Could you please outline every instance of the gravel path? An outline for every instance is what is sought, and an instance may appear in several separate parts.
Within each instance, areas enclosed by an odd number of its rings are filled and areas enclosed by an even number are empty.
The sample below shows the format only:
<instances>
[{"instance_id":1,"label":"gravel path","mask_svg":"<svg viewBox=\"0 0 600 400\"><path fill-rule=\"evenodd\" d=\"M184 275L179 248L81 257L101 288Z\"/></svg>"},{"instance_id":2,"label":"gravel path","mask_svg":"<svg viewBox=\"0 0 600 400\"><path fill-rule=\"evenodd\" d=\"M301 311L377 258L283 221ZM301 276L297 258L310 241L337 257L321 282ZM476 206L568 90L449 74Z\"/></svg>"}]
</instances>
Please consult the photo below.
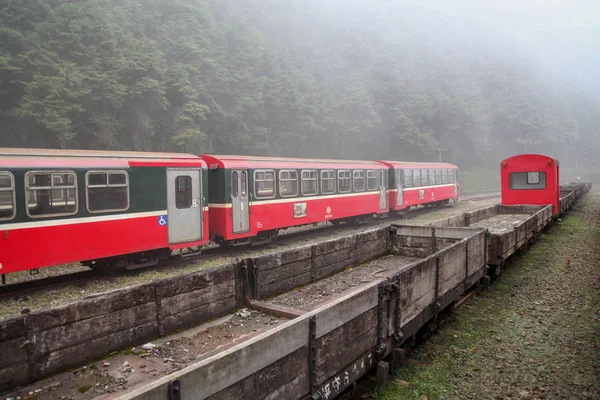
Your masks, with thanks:
<instances>
[{"instance_id":1,"label":"gravel path","mask_svg":"<svg viewBox=\"0 0 600 400\"><path fill-rule=\"evenodd\" d=\"M21 314L22 312L39 310L71 303L91 295L181 274L227 263L236 258L250 257L309 244L315 244L375 227L388 225L392 222L414 224L424 224L464 212L486 207L499 202L496 198L478 201L466 201L435 209L412 212L402 217L397 216L373 221L368 224L332 227L312 233L308 232L303 237L288 237L284 235L271 244L255 248L250 247L234 248L225 256L214 258L183 266L171 267L158 267L135 271L120 275L95 278L89 281L58 289L45 289L30 294L11 297L0 298L0 319L4 319ZM41 269L39 277L76 272L83 268L78 263L65 266ZM28 272L8 275L8 284L14 279L22 280L29 276Z\"/></svg>"},{"instance_id":2,"label":"gravel path","mask_svg":"<svg viewBox=\"0 0 600 400\"><path fill-rule=\"evenodd\" d=\"M600 193L586 195L562 222L540 238L535 246L514 262L490 289L475 296L456 312L452 320L429 341L447 347L441 351L421 346L410 357L422 361L421 365L403 368L395 380L379 394L371 396L380 400L406 399L600 399L600 268Z\"/></svg>"}]
</instances>

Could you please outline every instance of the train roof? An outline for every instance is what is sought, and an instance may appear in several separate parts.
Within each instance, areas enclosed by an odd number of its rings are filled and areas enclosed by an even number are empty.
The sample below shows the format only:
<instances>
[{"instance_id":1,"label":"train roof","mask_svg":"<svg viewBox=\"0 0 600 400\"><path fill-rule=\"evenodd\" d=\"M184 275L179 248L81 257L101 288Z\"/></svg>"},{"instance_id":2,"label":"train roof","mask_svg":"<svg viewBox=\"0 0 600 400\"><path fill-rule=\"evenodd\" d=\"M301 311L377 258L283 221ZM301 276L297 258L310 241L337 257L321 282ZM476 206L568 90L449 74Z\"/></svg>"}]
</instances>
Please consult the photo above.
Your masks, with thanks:
<instances>
[{"instance_id":1,"label":"train roof","mask_svg":"<svg viewBox=\"0 0 600 400\"><path fill-rule=\"evenodd\" d=\"M388 167L375 161L363 160L314 159L306 158L270 157L251 156L229 155L200 155L205 160L209 167L216 165L221 168L293 168L296 166L299 168L347 168L362 169L366 168L375 169L383 169Z\"/></svg>"},{"instance_id":2,"label":"train roof","mask_svg":"<svg viewBox=\"0 0 600 400\"><path fill-rule=\"evenodd\" d=\"M444 163L422 162L410 162L398 161L378 160L379 162L384 163L395 168L457 168L456 164Z\"/></svg>"},{"instance_id":3,"label":"train roof","mask_svg":"<svg viewBox=\"0 0 600 400\"><path fill-rule=\"evenodd\" d=\"M200 166L205 163L197 156L192 154L157 152L108 151L98 150L68 150L25 148L0 148L0 167L31 168L126 168L132 166L161 166L165 167L172 166Z\"/></svg>"},{"instance_id":4,"label":"train roof","mask_svg":"<svg viewBox=\"0 0 600 400\"><path fill-rule=\"evenodd\" d=\"M519 162L528 161L545 163L549 160L552 160L555 164L555 165L559 166L559 160L550 156L539 154L520 154L505 159L501 162L501 166L510 161L521 161Z\"/></svg>"}]
</instances>

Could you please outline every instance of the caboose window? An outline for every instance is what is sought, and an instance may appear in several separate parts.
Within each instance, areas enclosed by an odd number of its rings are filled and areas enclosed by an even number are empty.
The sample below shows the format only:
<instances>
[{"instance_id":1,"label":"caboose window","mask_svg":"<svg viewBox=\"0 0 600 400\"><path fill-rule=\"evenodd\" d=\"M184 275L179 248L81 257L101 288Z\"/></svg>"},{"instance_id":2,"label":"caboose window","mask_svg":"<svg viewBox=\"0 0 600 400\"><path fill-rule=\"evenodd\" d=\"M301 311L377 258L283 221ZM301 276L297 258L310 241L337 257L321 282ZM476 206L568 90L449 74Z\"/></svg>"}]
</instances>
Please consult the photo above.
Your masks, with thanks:
<instances>
[{"instance_id":1,"label":"caboose window","mask_svg":"<svg viewBox=\"0 0 600 400\"><path fill-rule=\"evenodd\" d=\"M342 170L338 171L338 189L340 193L347 193L351 191L351 175L349 170Z\"/></svg>"},{"instance_id":2,"label":"caboose window","mask_svg":"<svg viewBox=\"0 0 600 400\"><path fill-rule=\"evenodd\" d=\"M377 190L378 188L378 171L376 170L371 170L367 171L367 190L372 191Z\"/></svg>"},{"instance_id":3,"label":"caboose window","mask_svg":"<svg viewBox=\"0 0 600 400\"><path fill-rule=\"evenodd\" d=\"M29 216L33 218L72 215L77 213L78 209L77 182L75 173L71 171L58 171L54 172L40 171L26 172L25 179L25 184L27 203L26 211Z\"/></svg>"},{"instance_id":4,"label":"caboose window","mask_svg":"<svg viewBox=\"0 0 600 400\"><path fill-rule=\"evenodd\" d=\"M413 185L413 177L412 172L414 172L410 169L405 169L404 171L403 169L404 175L404 184L403 182L404 187L412 187ZM397 182L397 187L399 188L402 182L398 181L400 182Z\"/></svg>"},{"instance_id":5,"label":"caboose window","mask_svg":"<svg viewBox=\"0 0 600 400\"><path fill-rule=\"evenodd\" d=\"M418 169L414 169L413 172L413 186L416 187L421 186L421 179L420 170Z\"/></svg>"},{"instance_id":6,"label":"caboose window","mask_svg":"<svg viewBox=\"0 0 600 400\"><path fill-rule=\"evenodd\" d=\"M282 197L292 197L298 195L298 175L296 170L280 170L279 173L279 192Z\"/></svg>"},{"instance_id":7,"label":"caboose window","mask_svg":"<svg viewBox=\"0 0 600 400\"><path fill-rule=\"evenodd\" d=\"M436 178L436 183L437 185L441 185L443 182L442 174L442 170L441 169L437 169L435 170Z\"/></svg>"},{"instance_id":8,"label":"caboose window","mask_svg":"<svg viewBox=\"0 0 600 400\"><path fill-rule=\"evenodd\" d=\"M275 172L272 170L256 170L254 173L254 192L255 198L260 199L266 199L275 197Z\"/></svg>"},{"instance_id":9,"label":"caboose window","mask_svg":"<svg viewBox=\"0 0 600 400\"><path fill-rule=\"evenodd\" d=\"M527 177L527 183L530 184L539 184L540 180L539 176L539 172L528 172Z\"/></svg>"},{"instance_id":10,"label":"caboose window","mask_svg":"<svg viewBox=\"0 0 600 400\"><path fill-rule=\"evenodd\" d=\"M546 172L539 172L533 171L531 172L516 172L510 173L509 178L509 185L510 189L515 190L540 190L546 188Z\"/></svg>"},{"instance_id":11,"label":"caboose window","mask_svg":"<svg viewBox=\"0 0 600 400\"><path fill-rule=\"evenodd\" d=\"M322 170L321 173L321 194L332 194L336 192L335 171L333 170Z\"/></svg>"},{"instance_id":12,"label":"caboose window","mask_svg":"<svg viewBox=\"0 0 600 400\"><path fill-rule=\"evenodd\" d=\"M422 186L426 186L429 185L428 172L428 170L426 169L422 169L421 172L421 182Z\"/></svg>"},{"instance_id":13,"label":"caboose window","mask_svg":"<svg viewBox=\"0 0 600 400\"><path fill-rule=\"evenodd\" d=\"M357 192L366 190L365 189L365 171L363 170L357 170L353 171L353 183L354 191L358 191Z\"/></svg>"},{"instance_id":14,"label":"caboose window","mask_svg":"<svg viewBox=\"0 0 600 400\"><path fill-rule=\"evenodd\" d=\"M0 172L0 220L9 220L14 218L16 212L15 203L14 176L9 172Z\"/></svg>"},{"instance_id":15,"label":"caboose window","mask_svg":"<svg viewBox=\"0 0 600 400\"><path fill-rule=\"evenodd\" d=\"M448 182L448 170L446 169L442 169L442 182L443 184L447 184Z\"/></svg>"},{"instance_id":16,"label":"caboose window","mask_svg":"<svg viewBox=\"0 0 600 400\"><path fill-rule=\"evenodd\" d=\"M455 171L454 169L450 169L449 171L448 169L448 179L449 183L455 183L456 181L456 176Z\"/></svg>"},{"instance_id":17,"label":"caboose window","mask_svg":"<svg viewBox=\"0 0 600 400\"><path fill-rule=\"evenodd\" d=\"M428 170L429 176L429 185L436 185L436 178L435 171L434 169L430 169Z\"/></svg>"},{"instance_id":18,"label":"caboose window","mask_svg":"<svg viewBox=\"0 0 600 400\"><path fill-rule=\"evenodd\" d=\"M128 174L124 171L89 171L86 175L86 184L87 210L91 213L95 213L117 211L126 211L129 207L129 189ZM181 180L178 184L184 184ZM178 193L180 188L177 187Z\"/></svg>"},{"instance_id":19,"label":"caboose window","mask_svg":"<svg viewBox=\"0 0 600 400\"><path fill-rule=\"evenodd\" d=\"M316 195L318 192L318 176L316 170L303 170L301 174L301 189L302 195Z\"/></svg>"}]
</instances>

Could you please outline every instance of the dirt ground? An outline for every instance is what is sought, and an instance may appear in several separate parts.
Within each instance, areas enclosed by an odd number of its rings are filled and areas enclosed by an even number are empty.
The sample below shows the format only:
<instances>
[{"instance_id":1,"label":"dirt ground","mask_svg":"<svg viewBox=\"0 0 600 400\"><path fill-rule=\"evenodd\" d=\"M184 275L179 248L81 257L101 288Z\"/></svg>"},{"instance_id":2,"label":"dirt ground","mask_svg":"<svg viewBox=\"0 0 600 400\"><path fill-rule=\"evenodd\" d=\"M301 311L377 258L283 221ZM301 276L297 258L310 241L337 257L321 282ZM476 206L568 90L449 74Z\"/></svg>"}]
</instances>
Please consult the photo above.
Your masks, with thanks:
<instances>
[{"instance_id":1,"label":"dirt ground","mask_svg":"<svg viewBox=\"0 0 600 400\"><path fill-rule=\"evenodd\" d=\"M421 346L409 356L416 361L398 371L396 376L386 388L369 396L378 400L405 399L600 399L600 193L590 193L561 221L540 238L524 255L516 259L490 289L471 298L429 342L435 346Z\"/></svg>"}]
</instances>

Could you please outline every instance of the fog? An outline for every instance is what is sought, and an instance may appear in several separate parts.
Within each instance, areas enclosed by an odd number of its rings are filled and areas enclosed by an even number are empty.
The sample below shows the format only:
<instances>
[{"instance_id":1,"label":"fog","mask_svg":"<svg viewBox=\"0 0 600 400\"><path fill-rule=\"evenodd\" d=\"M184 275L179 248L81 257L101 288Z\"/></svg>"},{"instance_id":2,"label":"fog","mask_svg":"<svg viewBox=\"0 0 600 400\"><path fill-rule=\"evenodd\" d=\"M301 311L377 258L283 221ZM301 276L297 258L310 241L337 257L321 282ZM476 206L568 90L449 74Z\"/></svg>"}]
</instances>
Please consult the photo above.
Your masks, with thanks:
<instances>
[{"instance_id":1,"label":"fog","mask_svg":"<svg viewBox=\"0 0 600 400\"><path fill-rule=\"evenodd\" d=\"M5 146L149 150L251 154L279 156L446 161L456 163L462 168L495 168L501 159L523 152L544 153L558 158L571 169L600 168L597 155L600 151L600 1L507 1L261 0L86 0L75 3L61 0L50 3L29 0L0 6L0 76L0 138Z\"/></svg>"}]
</instances>

